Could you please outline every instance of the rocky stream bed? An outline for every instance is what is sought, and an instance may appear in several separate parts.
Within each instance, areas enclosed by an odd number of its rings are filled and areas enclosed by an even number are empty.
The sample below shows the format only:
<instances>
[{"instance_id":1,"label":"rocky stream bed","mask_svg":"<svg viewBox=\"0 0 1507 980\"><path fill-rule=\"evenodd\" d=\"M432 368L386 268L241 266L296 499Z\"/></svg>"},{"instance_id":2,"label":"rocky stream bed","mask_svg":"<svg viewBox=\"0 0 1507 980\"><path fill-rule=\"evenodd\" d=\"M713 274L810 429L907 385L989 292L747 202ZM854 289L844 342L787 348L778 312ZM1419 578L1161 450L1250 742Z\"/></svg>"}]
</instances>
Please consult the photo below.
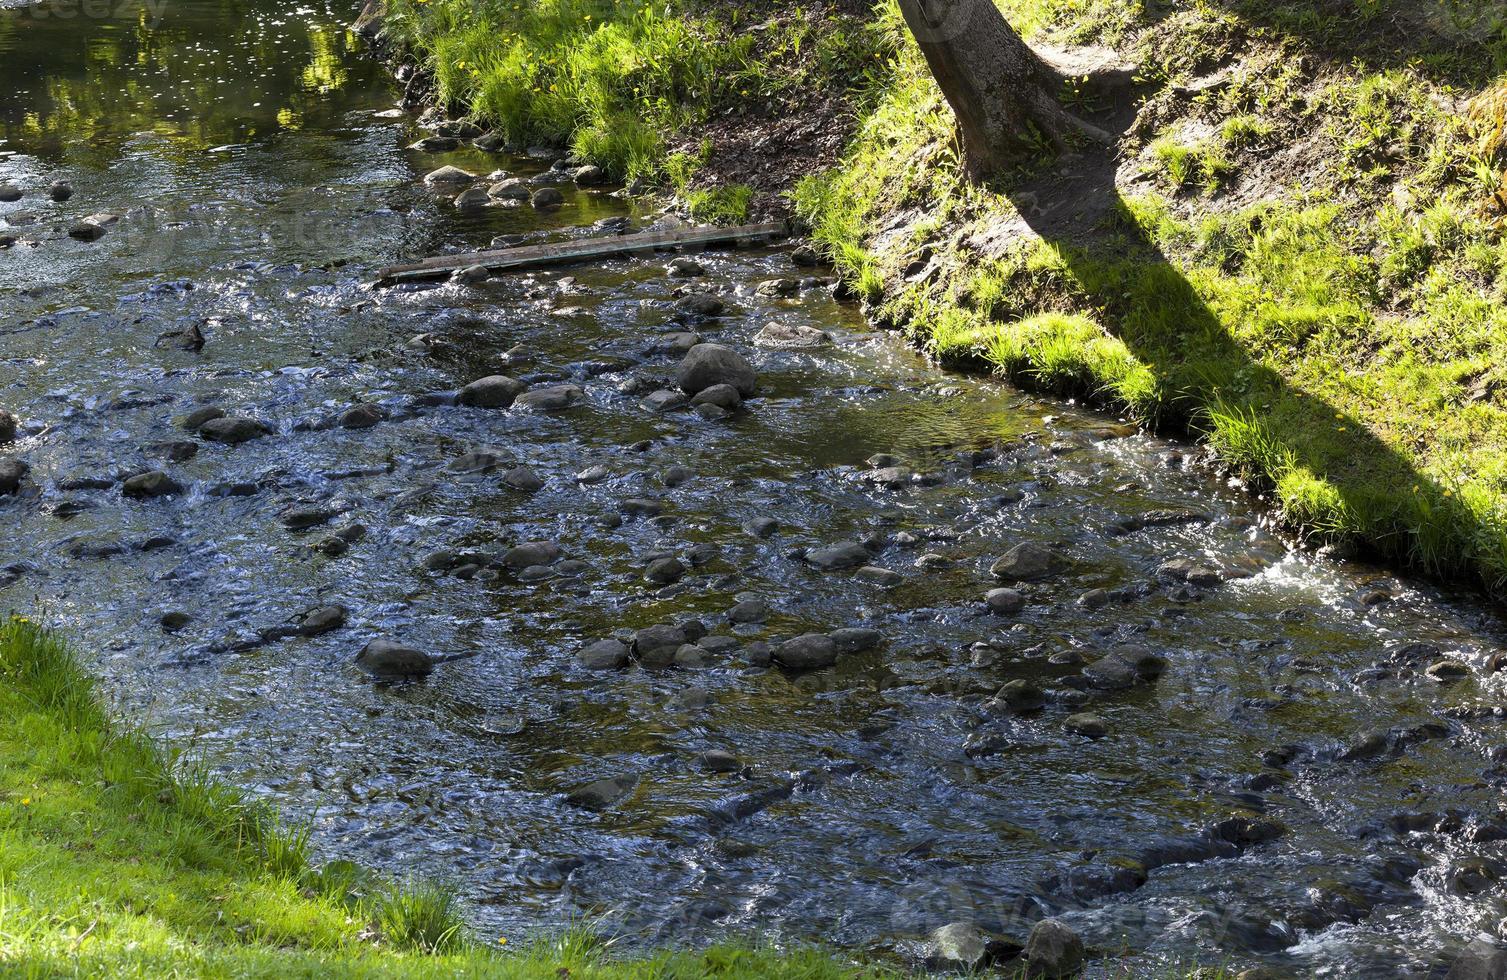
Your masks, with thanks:
<instances>
[{"instance_id":1,"label":"rocky stream bed","mask_svg":"<svg viewBox=\"0 0 1507 980\"><path fill-rule=\"evenodd\" d=\"M782 247L650 257L389 290L369 288L381 264L446 250L624 232L674 223L542 152L514 157L417 125L344 27L354 11L263 0L234 11L200 0L141 21L134 5L91 20L0 8L0 186L0 277L0 482L0 604L54 620L81 641L124 709L209 755L225 773L312 825L320 854L459 881L477 928L514 935L594 914L634 943L699 943L737 933L816 941L921 963L942 944L965 958L1004 954L1050 916L1087 944L1090 973L1187 961L1266 967L1280 975L1437 976L1499 931L1507 866L1500 614L1479 600L1292 549L1249 496L1191 449L985 378L948 375L862 319L805 249ZM424 180L447 165L478 179Z\"/></svg>"}]
</instances>

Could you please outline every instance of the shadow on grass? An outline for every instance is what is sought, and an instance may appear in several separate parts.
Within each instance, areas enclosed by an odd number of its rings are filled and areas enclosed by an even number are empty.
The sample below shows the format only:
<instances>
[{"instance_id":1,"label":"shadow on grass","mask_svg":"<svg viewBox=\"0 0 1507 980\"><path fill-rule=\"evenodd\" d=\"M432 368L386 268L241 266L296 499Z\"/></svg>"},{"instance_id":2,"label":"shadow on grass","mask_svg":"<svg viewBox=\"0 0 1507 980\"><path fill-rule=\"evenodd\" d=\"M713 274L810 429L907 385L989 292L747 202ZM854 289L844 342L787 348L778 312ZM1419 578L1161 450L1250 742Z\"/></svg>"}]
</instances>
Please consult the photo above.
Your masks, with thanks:
<instances>
[{"instance_id":1,"label":"shadow on grass","mask_svg":"<svg viewBox=\"0 0 1507 980\"><path fill-rule=\"evenodd\" d=\"M1498 0L1213 0L1213 7L1239 16L1245 22L1278 31L1299 40L1310 55L1345 66L1358 62L1380 69L1410 67L1440 84L1461 88L1480 87L1507 69L1507 8ZM1153 0L1150 12L1153 19L1163 18L1189 6L1181 1Z\"/></svg>"},{"instance_id":2,"label":"shadow on grass","mask_svg":"<svg viewBox=\"0 0 1507 980\"><path fill-rule=\"evenodd\" d=\"M1055 176L1001 188L1028 227L1060 253L1066 275L1101 307L1103 326L1152 372L1158 385L1153 407L1160 423L1206 435L1227 461L1275 492L1287 518L1311 540L1352 543L1358 552L1442 578L1469 580L1498 596L1507 582L1507 539L1502 528L1486 525L1463 501L1419 471L1409 458L1374 435L1364 422L1317 395L1296 386L1254 355L1235 337L1135 217L1115 186L1117 160L1107 151L1063 161Z\"/></svg>"}]
</instances>

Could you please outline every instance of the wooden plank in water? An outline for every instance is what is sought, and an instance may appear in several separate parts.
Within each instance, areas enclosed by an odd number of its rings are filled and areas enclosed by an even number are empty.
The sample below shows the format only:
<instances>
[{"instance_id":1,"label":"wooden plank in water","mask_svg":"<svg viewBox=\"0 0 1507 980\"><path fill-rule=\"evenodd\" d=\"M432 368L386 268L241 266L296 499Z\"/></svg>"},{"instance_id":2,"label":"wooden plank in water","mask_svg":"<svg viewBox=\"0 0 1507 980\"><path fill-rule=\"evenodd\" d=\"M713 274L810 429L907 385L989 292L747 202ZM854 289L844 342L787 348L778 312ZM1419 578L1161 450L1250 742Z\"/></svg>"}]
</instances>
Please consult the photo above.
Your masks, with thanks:
<instances>
[{"instance_id":1,"label":"wooden plank in water","mask_svg":"<svg viewBox=\"0 0 1507 980\"><path fill-rule=\"evenodd\" d=\"M567 242L528 246L433 257L415 263L384 268L379 271L378 285L391 285L399 282L443 278L455 271L481 265L493 272L651 252L663 248L749 243L787 235L790 231L784 221L733 227L703 227L655 231L623 236L605 236Z\"/></svg>"}]
</instances>

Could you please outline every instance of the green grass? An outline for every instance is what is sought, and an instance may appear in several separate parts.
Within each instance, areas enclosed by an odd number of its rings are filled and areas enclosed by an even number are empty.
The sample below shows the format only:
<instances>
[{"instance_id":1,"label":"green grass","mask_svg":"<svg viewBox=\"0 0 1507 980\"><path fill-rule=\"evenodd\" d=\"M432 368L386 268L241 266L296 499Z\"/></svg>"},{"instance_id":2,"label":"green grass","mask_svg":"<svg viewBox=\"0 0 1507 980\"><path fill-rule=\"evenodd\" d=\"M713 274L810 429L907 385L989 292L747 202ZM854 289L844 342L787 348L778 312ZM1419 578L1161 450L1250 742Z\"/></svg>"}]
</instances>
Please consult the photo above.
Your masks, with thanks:
<instances>
[{"instance_id":1,"label":"green grass","mask_svg":"<svg viewBox=\"0 0 1507 980\"><path fill-rule=\"evenodd\" d=\"M1149 135L1133 129L1109 218L1093 237L1021 237L980 255L970 244L1017 217L1015 194L1041 167L1032 161L983 188L960 179L950 113L898 23L889 21L901 50L841 168L806 179L794 193L797 209L843 275L865 295L874 318L898 326L941 357L997 370L1028 386L1093 398L1150 425L1202 436L1314 542L1353 546L1437 576L1470 578L1494 593L1507 594L1507 242L1507 88L1504 34L1492 5L1472 0L1406 5L1377 0L1362 11L1331 4L1189 0L1152 6L1084 0L1000 0L1017 25L1061 43L1108 32L1142 63L1156 125ZM1153 88L1182 84L1228 63L1228 80L1191 98L1158 100ZM899 274L924 244L940 256L946 276L907 286ZM1400 24L1428 13L1441 28L1377 33L1378 15ZM1468 115L1448 110L1466 82L1477 96ZM1248 181L1260 181L1257 205L1228 203ZM1274 161L1295 142L1304 155L1284 171Z\"/></svg>"},{"instance_id":2,"label":"green grass","mask_svg":"<svg viewBox=\"0 0 1507 980\"><path fill-rule=\"evenodd\" d=\"M307 831L285 828L269 810L138 731L113 722L89 675L65 642L21 617L0 621L0 974L23 977L381 977L426 978L482 977L559 978L794 977L818 980L892 975L885 968L856 968L814 949L779 950L733 943L698 952L666 952L627 959L612 956L611 944L584 927L541 937L477 937L465 932L455 892L441 883L387 883L347 861L310 865Z\"/></svg>"},{"instance_id":3,"label":"green grass","mask_svg":"<svg viewBox=\"0 0 1507 980\"><path fill-rule=\"evenodd\" d=\"M772 5L734 5L694 0L388 0L387 36L421 60L435 76L440 101L454 111L468 113L501 131L512 143L566 146L618 178L666 182L673 142L719 111L754 106L779 107L786 97L810 88L858 89L888 54L893 37L862 18L837 17L817 25L803 11ZM676 188L699 220L742 220L752 193L741 187L681 187Z\"/></svg>"}]
</instances>

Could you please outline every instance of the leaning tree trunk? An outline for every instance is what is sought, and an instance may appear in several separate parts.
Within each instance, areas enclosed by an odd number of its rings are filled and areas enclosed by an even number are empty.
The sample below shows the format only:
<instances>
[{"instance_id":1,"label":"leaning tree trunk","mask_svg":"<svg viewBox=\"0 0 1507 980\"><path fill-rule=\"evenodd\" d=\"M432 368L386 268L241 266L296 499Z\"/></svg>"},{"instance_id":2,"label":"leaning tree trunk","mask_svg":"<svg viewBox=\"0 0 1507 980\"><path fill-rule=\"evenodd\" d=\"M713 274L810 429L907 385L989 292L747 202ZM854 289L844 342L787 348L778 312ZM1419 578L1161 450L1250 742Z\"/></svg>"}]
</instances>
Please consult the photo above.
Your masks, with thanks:
<instances>
[{"instance_id":1,"label":"leaning tree trunk","mask_svg":"<svg viewBox=\"0 0 1507 980\"><path fill-rule=\"evenodd\" d=\"M1053 93L1061 89L1063 77L1041 60L1009 25L993 0L899 0L899 5L933 75L957 117L965 167L970 178L979 180L997 172L1030 146L1032 128L1057 148L1063 148L1070 133L1101 142L1110 139L1104 132L1062 110Z\"/></svg>"}]
</instances>

